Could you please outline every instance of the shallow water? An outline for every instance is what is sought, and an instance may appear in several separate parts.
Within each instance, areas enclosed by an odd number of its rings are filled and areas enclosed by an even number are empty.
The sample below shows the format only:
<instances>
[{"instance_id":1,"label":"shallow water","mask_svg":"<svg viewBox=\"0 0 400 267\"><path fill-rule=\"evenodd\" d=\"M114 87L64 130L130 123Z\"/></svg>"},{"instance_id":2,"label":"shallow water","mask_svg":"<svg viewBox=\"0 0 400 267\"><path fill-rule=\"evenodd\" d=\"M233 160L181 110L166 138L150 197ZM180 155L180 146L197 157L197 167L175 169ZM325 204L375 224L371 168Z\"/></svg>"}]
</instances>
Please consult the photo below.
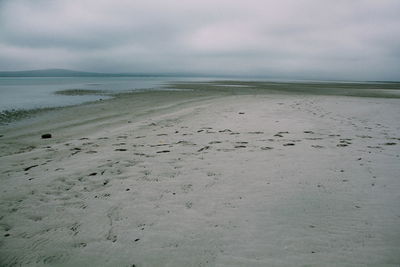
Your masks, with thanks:
<instances>
[{"instance_id":1,"label":"shallow water","mask_svg":"<svg viewBox=\"0 0 400 267\"><path fill-rule=\"evenodd\" d=\"M160 89L162 85L170 81L178 81L193 80L193 78L159 77L16 77L0 77L0 111L16 109L29 109L64 106L73 105L107 98L107 96L101 95L81 95L77 96L55 94L55 92L62 90L76 89L93 90L102 90L113 93L125 91L144 89Z\"/></svg>"}]
</instances>

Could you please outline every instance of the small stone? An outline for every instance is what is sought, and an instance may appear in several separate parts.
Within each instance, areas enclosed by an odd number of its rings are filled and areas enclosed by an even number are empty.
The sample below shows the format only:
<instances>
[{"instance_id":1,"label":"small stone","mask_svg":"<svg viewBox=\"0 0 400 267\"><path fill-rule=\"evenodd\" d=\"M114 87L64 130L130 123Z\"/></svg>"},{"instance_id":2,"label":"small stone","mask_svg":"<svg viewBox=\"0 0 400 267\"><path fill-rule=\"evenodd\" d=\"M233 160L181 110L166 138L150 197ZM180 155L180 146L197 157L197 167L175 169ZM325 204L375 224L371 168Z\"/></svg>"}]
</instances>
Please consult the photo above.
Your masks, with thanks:
<instances>
[{"instance_id":1,"label":"small stone","mask_svg":"<svg viewBox=\"0 0 400 267\"><path fill-rule=\"evenodd\" d=\"M47 134L42 134L41 138L43 139L47 139L52 138L52 135L49 133L45 133Z\"/></svg>"}]
</instances>

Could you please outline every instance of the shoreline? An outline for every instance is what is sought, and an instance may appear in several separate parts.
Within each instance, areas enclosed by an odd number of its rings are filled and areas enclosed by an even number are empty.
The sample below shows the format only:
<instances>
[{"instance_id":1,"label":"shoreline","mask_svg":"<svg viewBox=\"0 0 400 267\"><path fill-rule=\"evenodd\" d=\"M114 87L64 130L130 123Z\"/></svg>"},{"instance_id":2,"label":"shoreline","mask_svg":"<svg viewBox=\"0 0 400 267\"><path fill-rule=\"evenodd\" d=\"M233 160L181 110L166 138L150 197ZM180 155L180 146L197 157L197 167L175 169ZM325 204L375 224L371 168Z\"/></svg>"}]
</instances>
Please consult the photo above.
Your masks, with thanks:
<instances>
[{"instance_id":1,"label":"shoreline","mask_svg":"<svg viewBox=\"0 0 400 267\"><path fill-rule=\"evenodd\" d=\"M169 81L159 88L146 88L117 92L95 89L63 89L54 92L55 95L74 96L85 96L92 95L105 98L96 99L81 103L64 106L44 107L29 109L17 108L19 109L8 109L0 111L0 125L8 124L23 119L27 118L39 113L77 106L92 104L101 101L106 101L116 97L145 92L170 91L189 90L200 91L232 93L249 93L248 91L252 89L257 93L262 94L283 94L336 95L362 97L400 98L400 82L337 82L321 81L287 82L281 81L277 82L271 81L256 81L224 80L213 80L201 82L179 81ZM228 90L232 88L236 90Z\"/></svg>"},{"instance_id":2,"label":"shoreline","mask_svg":"<svg viewBox=\"0 0 400 267\"><path fill-rule=\"evenodd\" d=\"M398 206L400 183L398 179L400 150L400 107L398 98L351 97L336 95L313 95L314 89L305 95L303 88L287 88L285 93L263 88L264 84L233 82L228 84L257 86L243 88L218 86L222 81L213 84L177 83L170 86L194 91L156 91L122 95L113 99L46 112L36 117L0 127L1 163L0 226L0 265L67 266L288 266L311 265L320 266L355 265L394 266L400 264L400 211ZM40 139L41 134L49 132L54 136L50 139Z\"/></svg>"}]
</instances>

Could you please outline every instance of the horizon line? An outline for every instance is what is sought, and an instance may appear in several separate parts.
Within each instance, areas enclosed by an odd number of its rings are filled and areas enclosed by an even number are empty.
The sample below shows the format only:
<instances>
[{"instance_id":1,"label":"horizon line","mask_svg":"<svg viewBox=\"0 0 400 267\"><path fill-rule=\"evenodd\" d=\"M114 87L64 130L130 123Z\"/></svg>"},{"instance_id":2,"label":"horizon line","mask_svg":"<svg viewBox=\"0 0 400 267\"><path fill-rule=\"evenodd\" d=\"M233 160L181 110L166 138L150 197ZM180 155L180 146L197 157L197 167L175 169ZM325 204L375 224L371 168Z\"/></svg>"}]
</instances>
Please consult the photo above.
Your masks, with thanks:
<instances>
[{"instance_id":1,"label":"horizon line","mask_svg":"<svg viewBox=\"0 0 400 267\"><path fill-rule=\"evenodd\" d=\"M18 70L6 70L4 71L0 70L0 78L35 77L98 77L102 76L117 77L171 77L216 78L232 78L255 79L276 80L299 81L332 82L355 82L388 83L400 83L400 81L388 80L361 80L337 79L326 79L286 77L274 77L265 75L223 74L213 74L195 73L187 72L189 73L175 72L153 72L155 73L147 72L105 72L87 71L58 68L48 68L44 69Z\"/></svg>"}]
</instances>

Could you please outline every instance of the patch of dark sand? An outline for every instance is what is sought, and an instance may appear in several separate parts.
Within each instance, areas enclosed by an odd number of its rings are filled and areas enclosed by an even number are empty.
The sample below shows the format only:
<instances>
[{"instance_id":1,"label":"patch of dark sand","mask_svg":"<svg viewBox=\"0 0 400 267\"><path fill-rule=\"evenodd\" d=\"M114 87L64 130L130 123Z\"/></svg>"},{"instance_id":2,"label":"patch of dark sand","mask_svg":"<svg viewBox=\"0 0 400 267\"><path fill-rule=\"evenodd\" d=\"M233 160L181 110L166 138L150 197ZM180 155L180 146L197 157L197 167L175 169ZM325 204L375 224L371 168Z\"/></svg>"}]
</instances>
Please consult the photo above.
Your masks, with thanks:
<instances>
[{"instance_id":1,"label":"patch of dark sand","mask_svg":"<svg viewBox=\"0 0 400 267\"><path fill-rule=\"evenodd\" d=\"M82 89L65 89L67 90L62 90L55 92L55 94L60 95L74 96L85 95L104 95L108 92L102 90L98 90Z\"/></svg>"}]
</instances>

